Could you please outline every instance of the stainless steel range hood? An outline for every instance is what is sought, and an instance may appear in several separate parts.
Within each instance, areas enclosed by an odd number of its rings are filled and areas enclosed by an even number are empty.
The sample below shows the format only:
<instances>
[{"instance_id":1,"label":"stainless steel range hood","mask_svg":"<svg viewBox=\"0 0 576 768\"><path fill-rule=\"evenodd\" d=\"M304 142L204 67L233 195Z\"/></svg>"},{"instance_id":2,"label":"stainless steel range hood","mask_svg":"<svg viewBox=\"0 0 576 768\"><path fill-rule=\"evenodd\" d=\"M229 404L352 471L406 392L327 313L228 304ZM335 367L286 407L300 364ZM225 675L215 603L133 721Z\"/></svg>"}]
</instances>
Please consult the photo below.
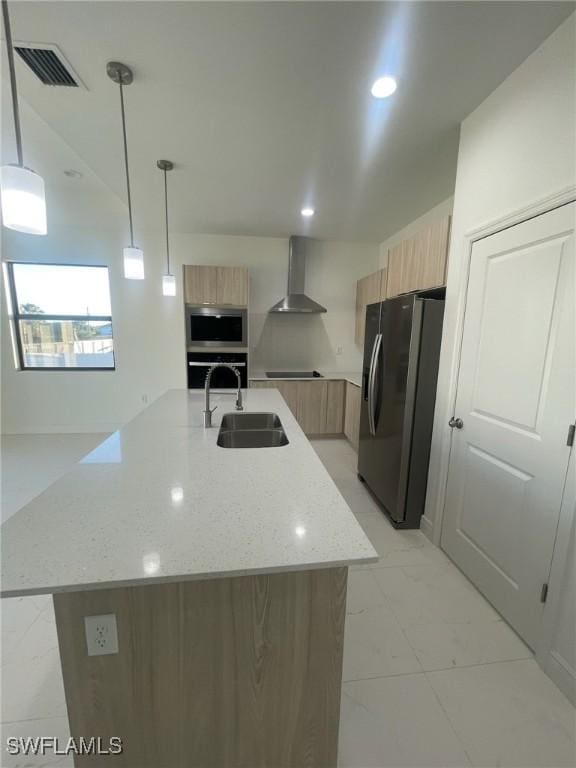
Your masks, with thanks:
<instances>
[{"instance_id":1,"label":"stainless steel range hood","mask_svg":"<svg viewBox=\"0 0 576 768\"><path fill-rule=\"evenodd\" d=\"M300 236L292 236L289 240L289 255L288 288L286 297L274 305L268 312L275 313L322 313L328 310L311 299L304 293L305 282L306 248L306 242L308 238Z\"/></svg>"}]
</instances>

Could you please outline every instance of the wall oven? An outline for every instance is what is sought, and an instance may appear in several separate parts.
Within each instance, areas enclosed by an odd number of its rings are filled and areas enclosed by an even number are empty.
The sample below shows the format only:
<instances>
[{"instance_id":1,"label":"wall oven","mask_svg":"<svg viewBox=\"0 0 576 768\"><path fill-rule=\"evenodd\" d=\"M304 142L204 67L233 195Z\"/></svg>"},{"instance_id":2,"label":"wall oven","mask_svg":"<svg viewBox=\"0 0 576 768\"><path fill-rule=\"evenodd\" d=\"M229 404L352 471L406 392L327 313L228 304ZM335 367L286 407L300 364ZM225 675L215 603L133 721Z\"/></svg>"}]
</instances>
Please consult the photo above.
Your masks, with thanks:
<instances>
[{"instance_id":1,"label":"wall oven","mask_svg":"<svg viewBox=\"0 0 576 768\"><path fill-rule=\"evenodd\" d=\"M230 346L247 347L247 309L204 307L186 305L185 311L187 346L218 347Z\"/></svg>"},{"instance_id":2,"label":"wall oven","mask_svg":"<svg viewBox=\"0 0 576 768\"><path fill-rule=\"evenodd\" d=\"M236 367L241 375L241 385L243 389L247 388L247 365L248 357L246 353L222 353L198 352L187 352L188 389L199 389L204 388L206 376L210 366L219 363L227 363ZM219 368L214 370L211 379L211 390L237 389L237 379L235 374L227 368Z\"/></svg>"}]
</instances>

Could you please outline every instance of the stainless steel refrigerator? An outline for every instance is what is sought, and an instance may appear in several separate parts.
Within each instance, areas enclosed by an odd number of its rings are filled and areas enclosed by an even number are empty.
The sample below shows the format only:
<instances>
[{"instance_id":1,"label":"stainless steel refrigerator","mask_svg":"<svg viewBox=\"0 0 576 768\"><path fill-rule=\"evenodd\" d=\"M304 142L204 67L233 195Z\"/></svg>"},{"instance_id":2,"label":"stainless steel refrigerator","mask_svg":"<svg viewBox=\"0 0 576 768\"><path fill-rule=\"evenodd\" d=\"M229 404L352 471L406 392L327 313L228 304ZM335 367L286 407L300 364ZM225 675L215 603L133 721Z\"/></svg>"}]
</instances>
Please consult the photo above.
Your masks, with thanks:
<instances>
[{"instance_id":1,"label":"stainless steel refrigerator","mask_svg":"<svg viewBox=\"0 0 576 768\"><path fill-rule=\"evenodd\" d=\"M425 499L444 306L443 293L431 291L426 294L408 294L367 306L366 315L361 417L360 422L358 473L380 503L396 528L419 528Z\"/></svg>"}]
</instances>

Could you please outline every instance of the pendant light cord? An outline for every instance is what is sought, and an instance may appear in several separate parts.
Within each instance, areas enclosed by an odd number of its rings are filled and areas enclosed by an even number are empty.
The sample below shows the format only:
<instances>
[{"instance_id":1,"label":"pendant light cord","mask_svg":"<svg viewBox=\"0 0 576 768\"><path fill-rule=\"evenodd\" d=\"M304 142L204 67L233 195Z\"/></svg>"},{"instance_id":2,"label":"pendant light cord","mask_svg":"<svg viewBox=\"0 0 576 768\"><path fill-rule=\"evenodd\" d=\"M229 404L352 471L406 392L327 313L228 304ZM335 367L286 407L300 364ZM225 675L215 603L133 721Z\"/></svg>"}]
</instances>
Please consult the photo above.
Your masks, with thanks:
<instances>
[{"instance_id":1,"label":"pendant light cord","mask_svg":"<svg viewBox=\"0 0 576 768\"><path fill-rule=\"evenodd\" d=\"M128 160L128 151L126 127L126 122L124 101L123 86L121 79L119 84L120 92L121 111L123 139L125 165L128 206L130 233L130 237L131 247L134 247L133 225L132 208L131 193ZM7 0L2 0L3 4Z\"/></svg>"},{"instance_id":2,"label":"pendant light cord","mask_svg":"<svg viewBox=\"0 0 576 768\"><path fill-rule=\"evenodd\" d=\"M166 244L167 266L167 274L170 274L170 266L169 243L169 233L168 210L168 201L167 178L167 171L165 167L164 172L164 179L165 201L165 214L166 236Z\"/></svg>"},{"instance_id":3,"label":"pendant light cord","mask_svg":"<svg viewBox=\"0 0 576 768\"><path fill-rule=\"evenodd\" d=\"M23 154L17 90L14 60L14 55L9 13L7 0L2 0L2 10L6 41L8 59L13 111L14 124L16 147L17 152L18 166L23 167Z\"/></svg>"}]
</instances>

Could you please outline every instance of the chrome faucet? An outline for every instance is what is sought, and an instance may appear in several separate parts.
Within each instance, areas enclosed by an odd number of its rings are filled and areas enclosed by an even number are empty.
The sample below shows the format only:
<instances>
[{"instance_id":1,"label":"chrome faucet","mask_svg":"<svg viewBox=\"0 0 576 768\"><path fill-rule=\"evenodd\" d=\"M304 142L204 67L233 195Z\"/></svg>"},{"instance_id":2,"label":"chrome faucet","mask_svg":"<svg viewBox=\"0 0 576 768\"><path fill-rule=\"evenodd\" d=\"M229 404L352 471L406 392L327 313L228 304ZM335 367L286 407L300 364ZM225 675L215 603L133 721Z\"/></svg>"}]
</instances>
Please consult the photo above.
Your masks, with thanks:
<instances>
[{"instance_id":1,"label":"chrome faucet","mask_svg":"<svg viewBox=\"0 0 576 768\"><path fill-rule=\"evenodd\" d=\"M218 363L211 366L207 373L205 381L205 408L203 412L204 422L204 427L208 428L212 426L212 414L217 406L210 410L210 385L212 372L217 368L222 367L227 368L236 374L238 385L235 408L243 411L241 385L241 375L237 368L232 365L225 363Z\"/></svg>"}]
</instances>

